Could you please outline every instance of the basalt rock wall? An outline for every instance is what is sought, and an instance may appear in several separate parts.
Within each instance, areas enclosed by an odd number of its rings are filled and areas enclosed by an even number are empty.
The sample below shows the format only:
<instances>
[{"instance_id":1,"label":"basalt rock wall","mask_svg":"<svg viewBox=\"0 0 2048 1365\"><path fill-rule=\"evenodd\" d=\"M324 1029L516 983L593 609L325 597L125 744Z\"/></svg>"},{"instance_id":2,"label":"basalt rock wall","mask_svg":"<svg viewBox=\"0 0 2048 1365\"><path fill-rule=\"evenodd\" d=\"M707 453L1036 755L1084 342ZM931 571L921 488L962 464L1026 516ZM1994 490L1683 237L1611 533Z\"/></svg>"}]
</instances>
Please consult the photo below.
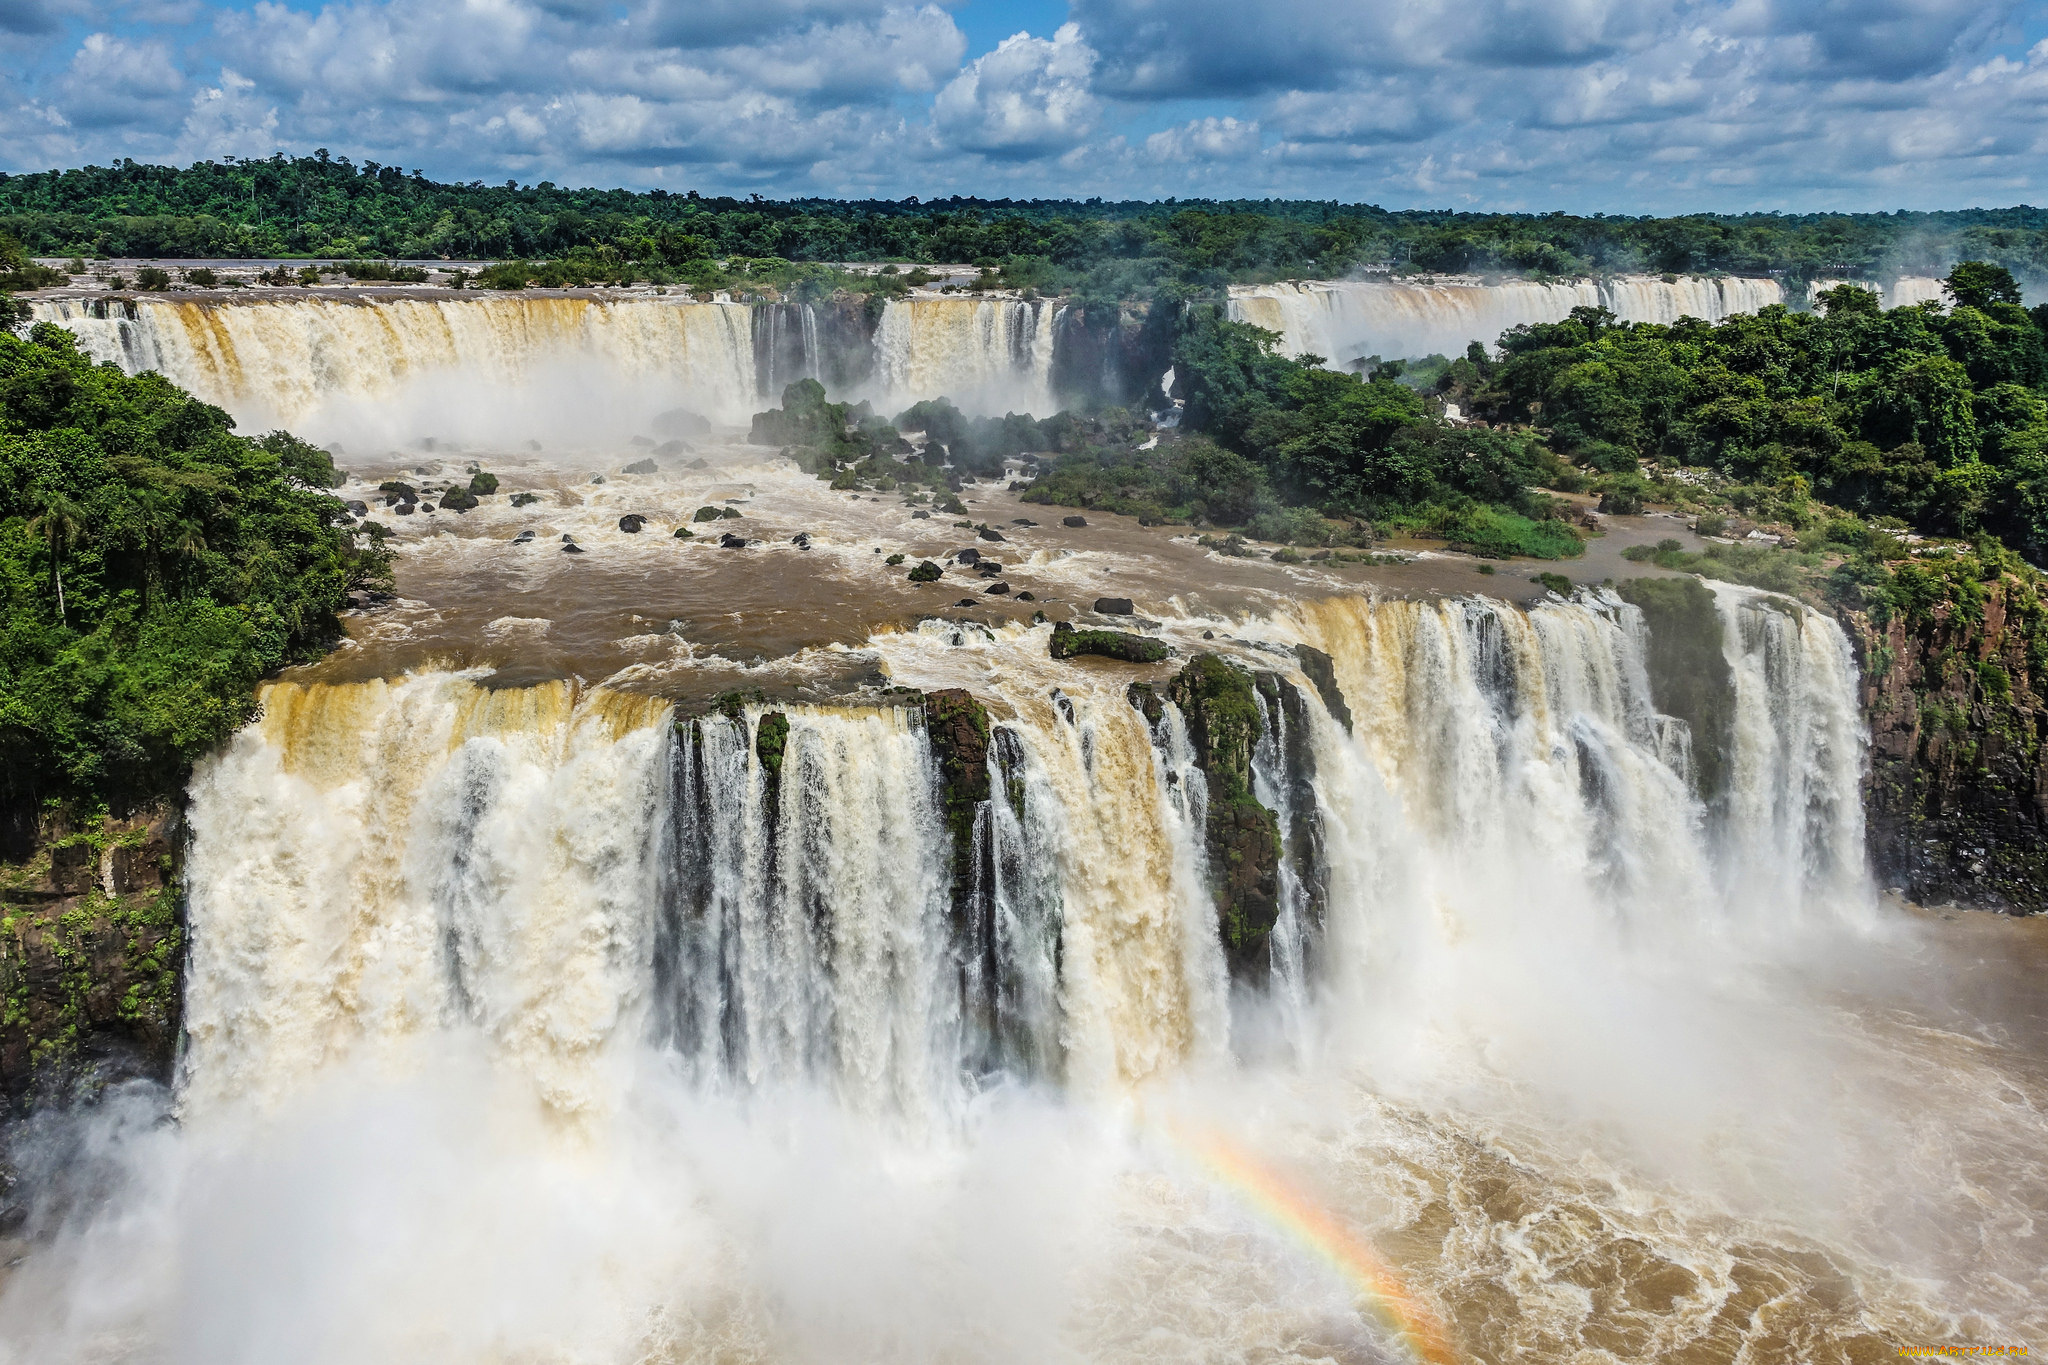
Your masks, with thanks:
<instances>
[{"instance_id":1,"label":"basalt rock wall","mask_svg":"<svg viewBox=\"0 0 2048 1365\"><path fill-rule=\"evenodd\" d=\"M1873 867L1883 883L1920 902L1950 902L2017 913L2048 911L2048 672L2041 656L2040 607L2008 582L1988 584L1980 614L1945 603L1918 622L1897 614L1883 624L1853 612L1845 618L1861 667L1861 699L1871 738L1866 807Z\"/></svg>"},{"instance_id":2,"label":"basalt rock wall","mask_svg":"<svg viewBox=\"0 0 2048 1365\"><path fill-rule=\"evenodd\" d=\"M89 1098L109 1084L139 1078L169 1081L179 1036L184 937L176 818L161 811L76 828L59 818L44 819L30 845L9 850L20 858L0 864L0 1101L10 1113L38 1104Z\"/></svg>"}]
</instances>

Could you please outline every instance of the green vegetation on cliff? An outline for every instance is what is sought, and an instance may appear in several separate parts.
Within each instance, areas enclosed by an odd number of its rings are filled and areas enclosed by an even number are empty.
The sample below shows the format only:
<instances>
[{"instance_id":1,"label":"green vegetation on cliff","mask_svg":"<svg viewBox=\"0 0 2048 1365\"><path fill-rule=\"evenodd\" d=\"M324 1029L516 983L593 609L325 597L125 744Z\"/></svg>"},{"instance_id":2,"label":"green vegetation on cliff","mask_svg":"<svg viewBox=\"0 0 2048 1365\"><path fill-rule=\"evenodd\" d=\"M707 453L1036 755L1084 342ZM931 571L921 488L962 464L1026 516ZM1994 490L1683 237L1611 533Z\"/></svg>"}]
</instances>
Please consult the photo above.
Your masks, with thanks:
<instances>
[{"instance_id":1,"label":"green vegetation on cliff","mask_svg":"<svg viewBox=\"0 0 2048 1365\"><path fill-rule=\"evenodd\" d=\"M317 655L339 635L337 616L349 592L389 578L382 550L358 547L342 503L324 490L338 482L329 455L282 432L251 440L233 433L229 419L153 373L131 378L81 355L68 331L39 324L27 339L0 334L0 592L7 606L0 630L0 806L18 821L51 802L119 812L163 797L178 789L191 763L250 718L256 682L271 669Z\"/></svg>"}]
</instances>

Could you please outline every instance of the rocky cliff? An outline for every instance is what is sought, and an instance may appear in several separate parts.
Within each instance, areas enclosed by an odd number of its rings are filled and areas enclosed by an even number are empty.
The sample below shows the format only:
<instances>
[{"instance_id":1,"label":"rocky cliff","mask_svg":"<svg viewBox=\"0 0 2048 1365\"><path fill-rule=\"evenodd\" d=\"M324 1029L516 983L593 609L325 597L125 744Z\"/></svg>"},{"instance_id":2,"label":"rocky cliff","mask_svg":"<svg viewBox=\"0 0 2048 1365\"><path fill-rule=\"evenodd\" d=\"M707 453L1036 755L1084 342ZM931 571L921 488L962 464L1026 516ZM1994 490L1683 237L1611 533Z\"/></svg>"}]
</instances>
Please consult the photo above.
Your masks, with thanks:
<instances>
[{"instance_id":1,"label":"rocky cliff","mask_svg":"<svg viewBox=\"0 0 2048 1365\"><path fill-rule=\"evenodd\" d=\"M2030 586L2010 577L1983 585L1982 601L1945 601L1920 614L1844 612L1862 672L1862 701L1872 736L1866 807L1873 865L1882 883L1917 901L1958 903L2019 913L2048 911L2048 635L2048 613Z\"/></svg>"},{"instance_id":2,"label":"rocky cliff","mask_svg":"<svg viewBox=\"0 0 2048 1365\"><path fill-rule=\"evenodd\" d=\"M124 821L96 821L81 827L47 820L32 839L7 851L13 860L0 863L0 1099L11 1112L39 1103L89 1097L110 1083L140 1077L169 1081L179 1035L184 938L174 819L161 812Z\"/></svg>"}]
</instances>

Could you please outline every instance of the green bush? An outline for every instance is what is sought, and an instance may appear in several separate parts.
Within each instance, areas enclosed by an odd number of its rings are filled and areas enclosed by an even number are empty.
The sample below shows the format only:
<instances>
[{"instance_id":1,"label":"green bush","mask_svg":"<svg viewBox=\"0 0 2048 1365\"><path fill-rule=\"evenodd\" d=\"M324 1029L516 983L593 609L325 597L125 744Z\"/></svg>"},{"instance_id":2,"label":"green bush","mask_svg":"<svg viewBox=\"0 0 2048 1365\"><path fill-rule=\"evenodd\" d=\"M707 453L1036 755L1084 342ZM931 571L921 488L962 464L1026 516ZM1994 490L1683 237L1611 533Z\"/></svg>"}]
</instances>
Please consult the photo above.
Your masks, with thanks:
<instances>
[{"instance_id":1,"label":"green bush","mask_svg":"<svg viewBox=\"0 0 2048 1365\"><path fill-rule=\"evenodd\" d=\"M913 567L907 574L908 581L919 583L936 582L942 577L943 571L939 565L926 559Z\"/></svg>"},{"instance_id":2,"label":"green bush","mask_svg":"<svg viewBox=\"0 0 2048 1365\"><path fill-rule=\"evenodd\" d=\"M1570 596L1572 588L1571 580L1566 576L1552 572L1543 572L1534 575L1534 581L1549 591L1560 596Z\"/></svg>"}]
</instances>

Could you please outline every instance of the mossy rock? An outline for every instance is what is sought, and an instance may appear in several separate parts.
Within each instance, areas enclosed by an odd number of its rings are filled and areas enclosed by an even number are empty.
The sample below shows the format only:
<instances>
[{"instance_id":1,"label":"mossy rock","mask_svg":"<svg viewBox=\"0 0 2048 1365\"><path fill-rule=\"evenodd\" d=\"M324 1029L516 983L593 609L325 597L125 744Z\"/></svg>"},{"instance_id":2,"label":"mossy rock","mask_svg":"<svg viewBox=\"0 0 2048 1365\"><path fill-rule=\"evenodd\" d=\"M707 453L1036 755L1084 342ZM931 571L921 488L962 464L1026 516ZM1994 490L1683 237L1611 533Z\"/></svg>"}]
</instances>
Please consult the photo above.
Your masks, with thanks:
<instances>
[{"instance_id":1,"label":"mossy rock","mask_svg":"<svg viewBox=\"0 0 2048 1365\"><path fill-rule=\"evenodd\" d=\"M978 807L991 798L991 784L988 763L991 728L986 708L963 689L941 689L923 695L926 735L938 769L943 816L953 843L953 872L952 903L956 916L963 916L971 909L968 903L973 882L974 830Z\"/></svg>"},{"instance_id":2,"label":"mossy rock","mask_svg":"<svg viewBox=\"0 0 2048 1365\"><path fill-rule=\"evenodd\" d=\"M779 712L769 712L762 716L756 731L755 752L764 770L772 777L779 779L785 755L790 727L787 716Z\"/></svg>"},{"instance_id":3,"label":"mossy rock","mask_svg":"<svg viewBox=\"0 0 2048 1365\"><path fill-rule=\"evenodd\" d=\"M716 521L722 518L724 514L724 509L713 506L700 506L692 516L693 523L703 523Z\"/></svg>"},{"instance_id":4,"label":"mossy rock","mask_svg":"<svg viewBox=\"0 0 2048 1365\"><path fill-rule=\"evenodd\" d=\"M1276 815L1256 801L1252 779L1253 754L1264 726L1252 676L1214 655L1198 655L1169 683L1168 695L1183 714L1197 758L1208 783L1208 806L1205 834L1211 889L1218 913L1220 936L1234 972L1242 976L1259 977L1268 962L1267 944L1279 911L1279 878L1282 844Z\"/></svg>"},{"instance_id":5,"label":"mossy rock","mask_svg":"<svg viewBox=\"0 0 2048 1365\"><path fill-rule=\"evenodd\" d=\"M1050 645L1051 658L1065 659L1089 655L1140 664L1160 663L1172 656L1172 651L1164 642L1140 635L1110 630L1076 630L1065 621L1055 625Z\"/></svg>"},{"instance_id":6,"label":"mossy rock","mask_svg":"<svg viewBox=\"0 0 2048 1365\"><path fill-rule=\"evenodd\" d=\"M473 474L469 482L469 492L478 496L495 495L499 490L499 481L496 476L488 472L479 471Z\"/></svg>"}]
</instances>

